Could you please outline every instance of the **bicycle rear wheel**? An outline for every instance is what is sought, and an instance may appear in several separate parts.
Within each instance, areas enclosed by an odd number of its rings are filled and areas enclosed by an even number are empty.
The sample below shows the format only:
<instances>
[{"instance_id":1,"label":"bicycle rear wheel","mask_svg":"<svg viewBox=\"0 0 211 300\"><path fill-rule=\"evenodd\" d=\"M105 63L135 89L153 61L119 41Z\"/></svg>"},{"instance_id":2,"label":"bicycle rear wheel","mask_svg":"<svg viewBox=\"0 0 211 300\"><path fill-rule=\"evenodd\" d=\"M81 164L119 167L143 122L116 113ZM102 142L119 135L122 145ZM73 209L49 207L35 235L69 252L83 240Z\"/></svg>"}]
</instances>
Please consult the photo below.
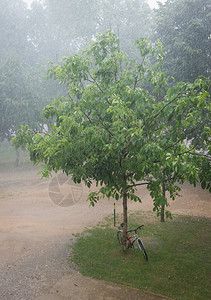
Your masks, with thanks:
<instances>
[{"instance_id":1,"label":"bicycle rear wheel","mask_svg":"<svg viewBox=\"0 0 211 300\"><path fill-rule=\"evenodd\" d=\"M123 243L123 231L121 230L120 229L117 233L117 238L120 245L124 244Z\"/></svg>"},{"instance_id":2,"label":"bicycle rear wheel","mask_svg":"<svg viewBox=\"0 0 211 300\"><path fill-rule=\"evenodd\" d=\"M118 230L117 234L117 238L120 245L122 246L123 244L123 231L122 230ZM129 240L127 236L126 245L127 249L128 248L132 247L132 245Z\"/></svg>"},{"instance_id":3,"label":"bicycle rear wheel","mask_svg":"<svg viewBox=\"0 0 211 300\"><path fill-rule=\"evenodd\" d=\"M148 257L143 244L140 238L137 240L137 242L140 250L141 250L146 261L148 261Z\"/></svg>"}]
</instances>

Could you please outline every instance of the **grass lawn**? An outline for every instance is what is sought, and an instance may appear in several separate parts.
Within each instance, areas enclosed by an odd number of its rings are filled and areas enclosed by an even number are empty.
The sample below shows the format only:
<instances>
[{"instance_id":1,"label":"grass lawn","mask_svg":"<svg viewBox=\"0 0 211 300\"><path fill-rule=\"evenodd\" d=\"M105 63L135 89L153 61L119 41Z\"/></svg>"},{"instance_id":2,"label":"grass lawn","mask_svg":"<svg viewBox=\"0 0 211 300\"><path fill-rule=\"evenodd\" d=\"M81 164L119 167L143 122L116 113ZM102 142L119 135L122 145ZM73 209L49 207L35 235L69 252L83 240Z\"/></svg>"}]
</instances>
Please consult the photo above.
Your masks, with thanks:
<instances>
[{"instance_id":1,"label":"grass lawn","mask_svg":"<svg viewBox=\"0 0 211 300\"><path fill-rule=\"evenodd\" d=\"M154 217L151 213L130 213L129 220L129 228L134 228L139 225L144 224L143 230L139 232L143 242L149 258L148 262L145 261L142 254L138 248L130 249L124 254L116 238L117 228L113 228L112 223L112 219L107 219L101 224L92 229L88 229L81 235L77 239L71 252L71 258L79 267L82 274L96 278L114 282L137 288L144 291L149 291L171 297L172 299L193 300L210 299L211 292L210 285L210 264L211 260L210 247L210 220L205 218L200 218L185 216L174 216L173 221L168 221L165 223L160 223L158 218Z\"/></svg>"}]
</instances>

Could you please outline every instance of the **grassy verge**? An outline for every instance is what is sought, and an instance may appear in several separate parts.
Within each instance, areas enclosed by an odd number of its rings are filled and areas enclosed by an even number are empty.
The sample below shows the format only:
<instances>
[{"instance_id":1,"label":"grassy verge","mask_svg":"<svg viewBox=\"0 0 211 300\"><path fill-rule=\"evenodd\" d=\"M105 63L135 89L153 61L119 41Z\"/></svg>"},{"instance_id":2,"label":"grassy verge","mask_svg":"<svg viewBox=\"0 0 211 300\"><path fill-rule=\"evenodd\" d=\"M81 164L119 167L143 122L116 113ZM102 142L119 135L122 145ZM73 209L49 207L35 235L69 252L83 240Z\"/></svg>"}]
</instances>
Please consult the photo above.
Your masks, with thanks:
<instances>
[{"instance_id":1,"label":"grassy verge","mask_svg":"<svg viewBox=\"0 0 211 300\"><path fill-rule=\"evenodd\" d=\"M117 241L116 234L117 229L112 228L112 220L108 220L98 226L83 233L77 240L71 254L72 259L79 267L82 274L96 278L123 284L143 290L165 295L175 299L188 300L195 300L208 299L211 291L209 286L210 270L210 219L181 216L175 216L174 220L161 224L157 218L148 213L142 213L138 215L134 213L129 216L130 223L129 227L132 228L141 224L145 225L144 229L140 233L149 257L149 262L144 261L142 254L138 248L130 249L125 253L123 253Z\"/></svg>"}]
</instances>

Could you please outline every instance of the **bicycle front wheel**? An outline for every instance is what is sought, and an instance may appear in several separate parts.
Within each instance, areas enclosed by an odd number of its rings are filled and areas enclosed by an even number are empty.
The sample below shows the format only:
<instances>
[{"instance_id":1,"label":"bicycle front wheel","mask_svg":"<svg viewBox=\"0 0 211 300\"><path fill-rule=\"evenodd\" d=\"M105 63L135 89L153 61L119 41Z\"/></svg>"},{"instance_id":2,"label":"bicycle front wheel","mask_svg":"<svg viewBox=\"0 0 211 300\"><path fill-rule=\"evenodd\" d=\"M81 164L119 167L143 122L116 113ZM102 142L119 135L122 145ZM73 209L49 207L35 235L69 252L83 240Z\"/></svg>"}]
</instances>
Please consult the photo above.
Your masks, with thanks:
<instances>
[{"instance_id":1,"label":"bicycle front wheel","mask_svg":"<svg viewBox=\"0 0 211 300\"><path fill-rule=\"evenodd\" d=\"M148 257L143 244L140 238L137 240L137 242L140 250L141 250L146 261L148 261Z\"/></svg>"}]
</instances>

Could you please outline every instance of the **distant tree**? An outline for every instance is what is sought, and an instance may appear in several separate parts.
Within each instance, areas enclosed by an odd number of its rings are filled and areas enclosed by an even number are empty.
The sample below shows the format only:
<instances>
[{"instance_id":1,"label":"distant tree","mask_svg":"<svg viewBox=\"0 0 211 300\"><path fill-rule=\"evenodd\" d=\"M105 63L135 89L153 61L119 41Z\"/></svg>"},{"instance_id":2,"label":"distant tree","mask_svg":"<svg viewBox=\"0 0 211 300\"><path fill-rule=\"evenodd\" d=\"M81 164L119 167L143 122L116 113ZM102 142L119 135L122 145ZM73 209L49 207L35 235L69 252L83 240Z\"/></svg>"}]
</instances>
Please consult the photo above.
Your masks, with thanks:
<instances>
[{"instance_id":1,"label":"distant tree","mask_svg":"<svg viewBox=\"0 0 211 300\"><path fill-rule=\"evenodd\" d=\"M133 41L137 39L141 36L145 37L149 34L151 27L152 19L151 15L152 11L148 5L146 0L110 0L106 1L102 0L91 0L87 1L79 0L74 0L70 1L66 0L62 0L58 1L54 0L46 0L44 1L46 8L45 10L54 29L53 32L59 30L59 36L58 40L62 40L63 49L67 52L67 50L76 52L84 48L87 43L99 32L104 32L110 29L115 32L120 39L121 43L121 48L126 51L131 55L136 49Z\"/></svg>"},{"instance_id":2,"label":"distant tree","mask_svg":"<svg viewBox=\"0 0 211 300\"><path fill-rule=\"evenodd\" d=\"M47 99L52 98L56 93L62 91L58 87L59 85L51 81L47 81L46 76L50 54L49 47L51 50L51 57L56 56L53 48L49 41L51 40L47 33L48 26L46 18L43 25L39 12L42 18L44 13L44 7L40 4L34 3L31 10L27 9L26 3L20 0L12 0L10 1L0 0L0 23L1 29L0 42L1 46L0 57L0 139L9 138L16 132L20 124L29 124L33 129L38 128L42 122L40 114L43 108L47 103ZM39 28L36 27L35 16L38 18L37 22L40 23ZM39 46L45 43L50 47L44 46L45 50ZM42 38L48 36L48 39Z\"/></svg>"},{"instance_id":3,"label":"distant tree","mask_svg":"<svg viewBox=\"0 0 211 300\"><path fill-rule=\"evenodd\" d=\"M206 143L207 147L207 151L205 152L203 151L199 152L191 150L191 146L189 149L184 145L176 146L169 148L167 155L165 152L164 156L160 155L160 159L155 168L151 167L151 172L149 180L148 178L149 183L147 187L153 200L154 207L153 210L157 212L157 216L160 216L161 223L165 221L165 216L172 218L171 212L165 209L169 206L167 198L167 191L170 197L173 201L178 196L181 189L182 184L187 181L195 186L198 181L201 181L201 186L203 189L207 189L211 192L211 173L210 163L211 159L210 142ZM210 131L206 139L208 141L210 135ZM207 131L207 128L204 128L205 132ZM192 145L192 149L194 148Z\"/></svg>"},{"instance_id":4,"label":"distant tree","mask_svg":"<svg viewBox=\"0 0 211 300\"><path fill-rule=\"evenodd\" d=\"M43 107L43 103L41 104L37 95L31 88L30 83L30 74L27 74L26 70L20 63L20 62L13 59L8 59L4 64L0 66L0 139L6 139L10 140L17 130L21 124L29 124L33 128L39 128L42 121L40 114Z\"/></svg>"},{"instance_id":5,"label":"distant tree","mask_svg":"<svg viewBox=\"0 0 211 300\"><path fill-rule=\"evenodd\" d=\"M0 0L0 29L1 27L0 42L1 47L0 56L0 63L4 62L8 57L12 57L14 56L18 58L25 56L26 57L28 56L27 53L29 50L29 44L27 38L27 28L26 24L27 20L27 9L26 4L21 0L9 0L11 1L4 0Z\"/></svg>"},{"instance_id":6,"label":"distant tree","mask_svg":"<svg viewBox=\"0 0 211 300\"><path fill-rule=\"evenodd\" d=\"M39 2L33 1L31 7L27 13L28 17L27 21L28 29L28 39L32 47L32 55L31 59L33 64L42 63L46 63L50 61L58 62L60 58L66 55L71 53L71 36L68 36L67 31L64 32L63 23L63 19L61 15L58 24L54 14L54 10L52 13L52 6L51 8L53 2L46 6ZM68 17L69 27L71 23L71 21Z\"/></svg>"},{"instance_id":7,"label":"distant tree","mask_svg":"<svg viewBox=\"0 0 211 300\"><path fill-rule=\"evenodd\" d=\"M164 64L164 69L167 74L173 76L178 81L186 81L193 82L198 76L202 75L211 78L211 9L210 0L168 0L163 4L159 2L159 8L155 10L155 39L159 38L163 44L166 57Z\"/></svg>"},{"instance_id":8,"label":"distant tree","mask_svg":"<svg viewBox=\"0 0 211 300\"><path fill-rule=\"evenodd\" d=\"M124 229L124 250L126 246L127 214L127 200L141 201L135 193L136 186L147 184L153 198L158 195L161 181L158 175L162 167L167 169L169 164L171 173L177 173L176 168L184 165L175 163L180 157L187 160L195 155L194 147L185 145L183 141L193 125L200 123L201 119L209 117L207 111L209 104L208 83L206 79L197 79L193 84L181 82L168 90L167 83L159 69L162 58L161 46L159 42L156 48L152 47L145 39L140 39L137 43L142 59L142 64L132 60L123 52L119 48L119 41L111 31L98 36L91 46L84 50L82 56L76 55L64 59L63 65L53 65L50 71L51 76L68 86L69 93L68 97L59 97L44 109L44 118L53 119L47 135L42 132L35 134L27 126L20 129L18 135L14 140L17 146L24 144L29 151L31 160L35 163L43 166L42 176L48 176L54 169L55 173L60 170L71 176L75 182L84 181L88 187L95 183L101 186L97 192L90 193L89 198L90 202L93 206L100 198L100 194L109 198L123 199ZM156 66L148 68L143 58L149 55L153 56L157 61ZM157 94L159 90L165 90L165 96L161 101L157 101ZM142 87L146 81L153 86L154 90L150 92ZM173 194L171 185L166 184L166 190ZM162 198L157 198L156 207L162 204ZM204 135L204 142L208 143L210 139ZM195 169L194 165L190 164L188 171ZM164 161L168 161L167 166L163 166Z\"/></svg>"},{"instance_id":9,"label":"distant tree","mask_svg":"<svg viewBox=\"0 0 211 300\"><path fill-rule=\"evenodd\" d=\"M140 36L145 38L149 37L152 29L152 23L153 21L152 16L152 12L146 0L116 0L114 1L101 1L102 5L101 14L101 23L99 27L99 31L102 32L110 29L115 32L119 39L121 44L120 45L121 49L130 55L138 57L138 53L137 49L134 45L134 41L138 39Z\"/></svg>"}]
</instances>

